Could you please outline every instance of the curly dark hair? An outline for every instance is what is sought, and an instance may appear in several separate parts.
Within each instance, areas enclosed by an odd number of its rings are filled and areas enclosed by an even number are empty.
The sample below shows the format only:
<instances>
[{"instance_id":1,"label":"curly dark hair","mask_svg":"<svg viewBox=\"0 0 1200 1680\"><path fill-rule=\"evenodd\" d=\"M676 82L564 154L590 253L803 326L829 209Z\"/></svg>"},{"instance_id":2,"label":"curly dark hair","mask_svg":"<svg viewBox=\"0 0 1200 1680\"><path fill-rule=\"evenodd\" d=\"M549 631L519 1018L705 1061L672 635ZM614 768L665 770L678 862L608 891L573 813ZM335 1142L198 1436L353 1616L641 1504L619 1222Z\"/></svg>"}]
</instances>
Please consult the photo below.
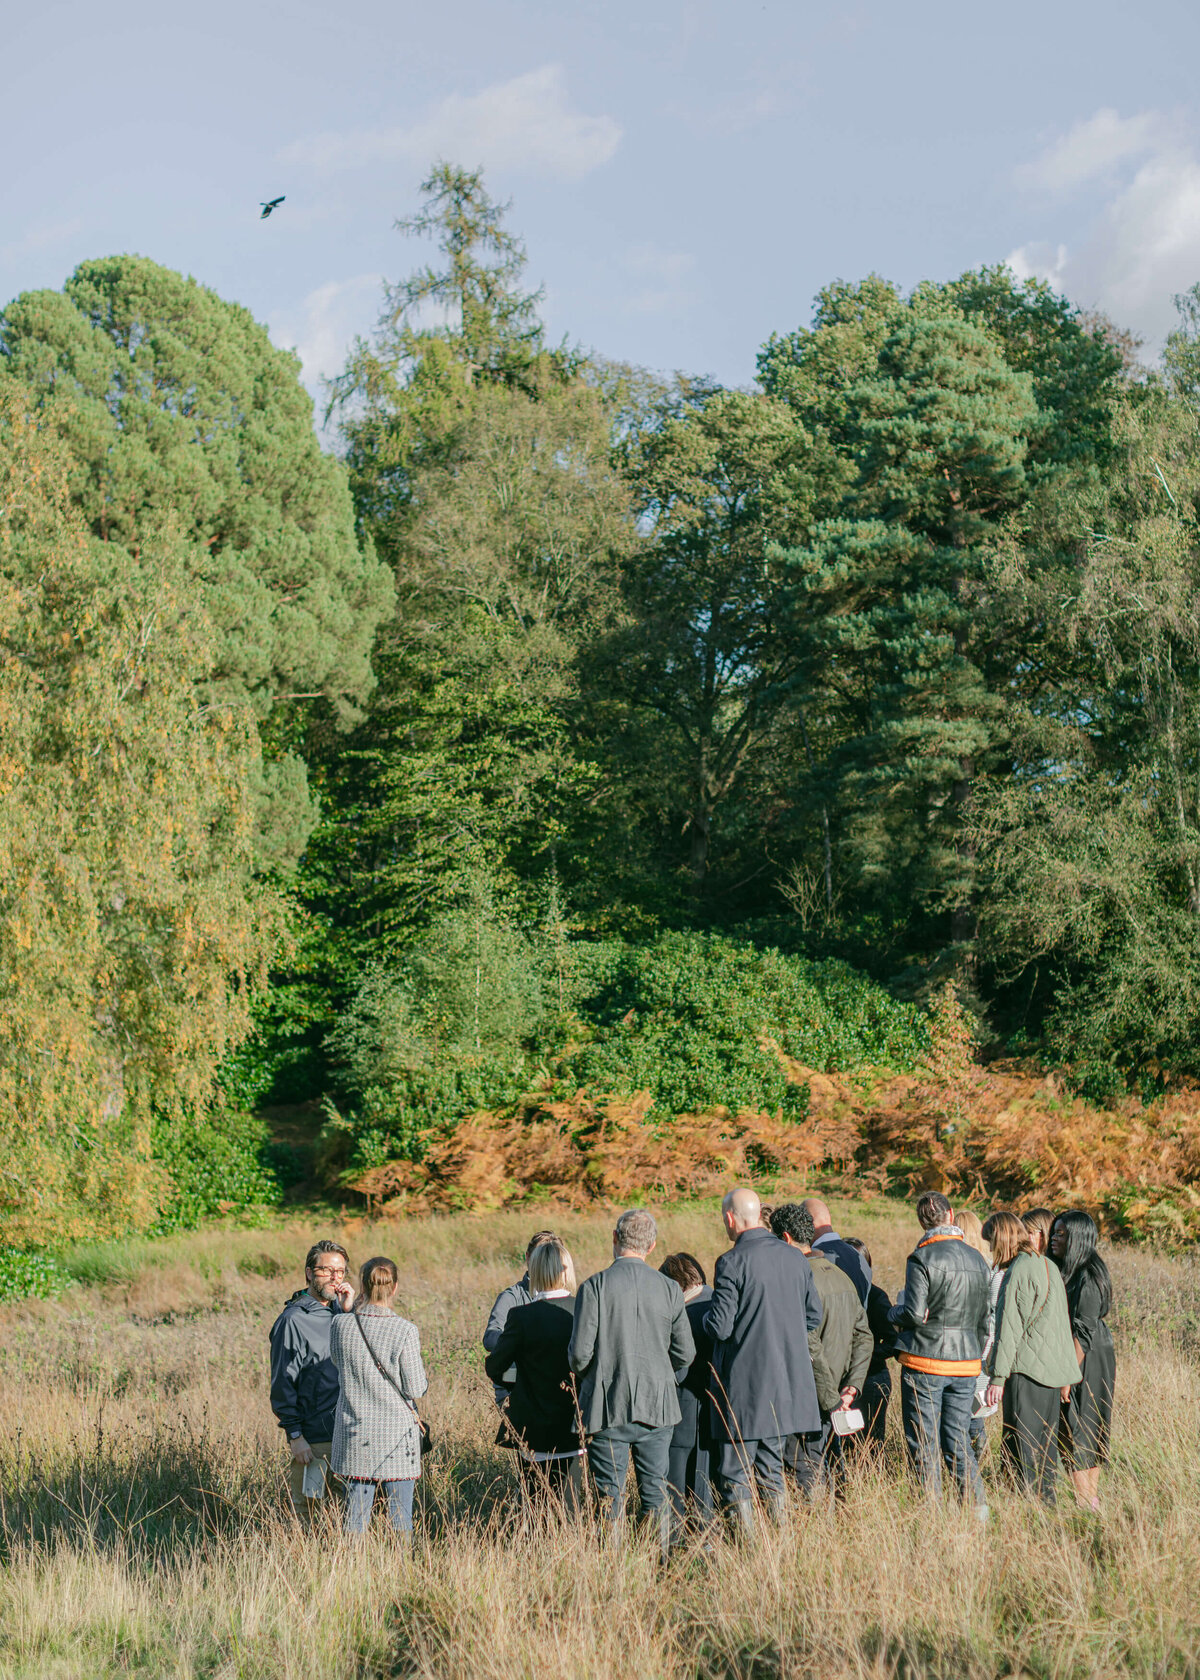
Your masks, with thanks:
<instances>
[{"instance_id":1,"label":"curly dark hair","mask_svg":"<svg viewBox=\"0 0 1200 1680\"><path fill-rule=\"evenodd\" d=\"M808 1210L800 1204L783 1204L772 1211L770 1223L771 1231L782 1240L786 1235L799 1246L806 1248L811 1246L815 1233L814 1221Z\"/></svg>"}]
</instances>

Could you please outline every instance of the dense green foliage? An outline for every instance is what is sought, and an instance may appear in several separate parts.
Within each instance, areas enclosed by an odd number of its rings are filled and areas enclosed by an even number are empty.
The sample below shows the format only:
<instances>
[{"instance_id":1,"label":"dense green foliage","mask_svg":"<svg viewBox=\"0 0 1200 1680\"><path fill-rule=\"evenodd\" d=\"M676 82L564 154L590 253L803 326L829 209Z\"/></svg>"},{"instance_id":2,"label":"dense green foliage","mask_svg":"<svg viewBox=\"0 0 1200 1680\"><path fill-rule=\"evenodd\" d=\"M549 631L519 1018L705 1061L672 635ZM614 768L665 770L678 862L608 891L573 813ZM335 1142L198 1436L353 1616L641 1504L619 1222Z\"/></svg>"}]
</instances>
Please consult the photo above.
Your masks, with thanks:
<instances>
[{"instance_id":1,"label":"dense green foliage","mask_svg":"<svg viewBox=\"0 0 1200 1680\"><path fill-rule=\"evenodd\" d=\"M283 1189L272 1159L268 1129L263 1121L250 1114L219 1108L211 1114L157 1119L151 1134L152 1153L165 1170L168 1181L152 1229L152 1234L197 1227L207 1216L236 1216L242 1222L280 1204Z\"/></svg>"},{"instance_id":2,"label":"dense green foliage","mask_svg":"<svg viewBox=\"0 0 1200 1680\"><path fill-rule=\"evenodd\" d=\"M925 1015L837 961L814 962L716 934L670 933L637 946L614 940L559 948L552 929L521 933L483 899L474 904L435 923L394 968L373 971L330 1037L342 1092L325 1129L326 1165L348 1179L392 1157L420 1158L427 1144L474 1110L503 1108L528 1095L597 1100L645 1091L652 1097L655 1121L667 1126L676 1114L721 1107L804 1117L809 1096L802 1076L785 1072L784 1056L811 1070L912 1069L930 1049Z\"/></svg>"},{"instance_id":3,"label":"dense green foliage","mask_svg":"<svg viewBox=\"0 0 1200 1680\"><path fill-rule=\"evenodd\" d=\"M268 1102L325 1102L324 1161L331 1180L401 1154L476 1108L506 1107L531 1090L650 1091L661 1116L716 1104L797 1109L779 1054L820 1069L913 1064L923 1053L922 1001L955 976L985 1048L1039 1050L1090 1091L1155 1090L1200 1064L1200 287L1179 300L1181 323L1155 370L1135 362L1126 334L1000 267L903 292L877 276L825 288L807 326L783 324L760 350L755 390L655 377L546 340L519 242L477 173L438 164L403 232L433 241L434 262L388 288L382 320L329 390L342 458L320 452L296 365L240 307L139 257L84 263L60 292L24 293L1 314L0 987L11 1004L0 1037L0 1129L17 1139L0 1180L5 1235L22 1246L39 1225L75 1237L269 1202L276 1193L261 1135L236 1116Z\"/></svg>"},{"instance_id":4,"label":"dense green foliage","mask_svg":"<svg viewBox=\"0 0 1200 1680\"><path fill-rule=\"evenodd\" d=\"M56 1299L74 1284L75 1279L53 1256L41 1252L2 1246L0 1250L0 1302L31 1298Z\"/></svg>"},{"instance_id":5,"label":"dense green foliage","mask_svg":"<svg viewBox=\"0 0 1200 1680\"><path fill-rule=\"evenodd\" d=\"M713 934L679 933L638 947L624 947L609 956L602 982L581 999L581 1015L595 1023L587 1047L566 1061L566 1081L596 1093L650 1091L663 1115L714 1107L781 1110L788 1116L804 1111L804 1086L787 1082L777 1051L816 1071L857 1070L870 1065L909 1070L930 1047L924 1016L837 961L812 962Z\"/></svg>"}]
</instances>

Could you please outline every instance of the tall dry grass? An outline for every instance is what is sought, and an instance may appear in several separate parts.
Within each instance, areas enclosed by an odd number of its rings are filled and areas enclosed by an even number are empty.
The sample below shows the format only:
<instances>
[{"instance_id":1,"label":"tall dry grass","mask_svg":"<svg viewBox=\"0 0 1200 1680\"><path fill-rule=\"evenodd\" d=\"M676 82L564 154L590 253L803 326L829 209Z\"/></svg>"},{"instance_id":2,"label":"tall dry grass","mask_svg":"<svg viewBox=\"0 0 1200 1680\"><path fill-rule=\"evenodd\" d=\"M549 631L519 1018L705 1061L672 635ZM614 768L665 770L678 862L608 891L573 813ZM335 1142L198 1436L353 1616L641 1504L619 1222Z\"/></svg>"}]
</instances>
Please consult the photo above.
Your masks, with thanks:
<instances>
[{"instance_id":1,"label":"tall dry grass","mask_svg":"<svg viewBox=\"0 0 1200 1680\"><path fill-rule=\"evenodd\" d=\"M1102 1484L1107 1513L1099 1523L1063 1505L1050 1514L991 1483L993 1522L986 1531L952 1503L934 1507L907 1479L894 1431L883 1470L860 1475L838 1509L793 1505L787 1526L740 1552L722 1542L678 1555L664 1572L636 1542L614 1555L590 1524L529 1523L518 1512L509 1462L497 1448L478 1338L490 1300L517 1268L532 1217L506 1214L353 1230L351 1253L392 1252L403 1266L403 1309L421 1325L439 1448L422 1483L418 1540L407 1557L381 1523L357 1548L331 1526L303 1535L282 1510L282 1449L266 1404L266 1330L295 1277L310 1230L194 1236L95 1256L96 1285L58 1303L6 1309L0 1321L0 1541L0 1677L146 1676L344 1680L368 1676L555 1677L811 1676L1190 1675L1200 1671L1200 1499L1194 1398L1200 1327L1200 1279L1193 1264L1125 1252L1115 1256L1121 1369L1114 1462ZM906 1215L879 1202L840 1210L841 1229L867 1236L884 1286L896 1287L914 1233ZM724 1244L712 1207L665 1211L663 1245L692 1249L708 1266ZM559 1222L585 1273L606 1261L608 1219L567 1214Z\"/></svg>"}]
</instances>

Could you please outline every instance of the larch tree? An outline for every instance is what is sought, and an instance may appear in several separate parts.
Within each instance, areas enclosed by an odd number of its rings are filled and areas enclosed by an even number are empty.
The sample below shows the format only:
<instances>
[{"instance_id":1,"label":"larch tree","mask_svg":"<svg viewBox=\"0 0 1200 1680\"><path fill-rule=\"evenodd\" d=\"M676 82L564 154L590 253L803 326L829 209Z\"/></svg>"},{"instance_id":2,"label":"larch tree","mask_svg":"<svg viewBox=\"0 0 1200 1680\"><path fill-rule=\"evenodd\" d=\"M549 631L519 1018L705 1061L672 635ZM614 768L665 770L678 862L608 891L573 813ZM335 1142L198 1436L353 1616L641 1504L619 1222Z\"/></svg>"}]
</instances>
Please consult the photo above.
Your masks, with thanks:
<instances>
[{"instance_id":1,"label":"larch tree","mask_svg":"<svg viewBox=\"0 0 1200 1680\"><path fill-rule=\"evenodd\" d=\"M109 1234L147 1224L161 1190L148 1152L151 1116L209 1103L220 1059L249 1031L251 999L277 941L277 902L253 880L258 739L245 709L217 697L197 698L197 682L215 675L222 639L190 587L191 544L169 524L131 553L93 538L70 490L73 461L15 383L0 373L0 1137L0 1228L14 1244Z\"/></svg>"}]
</instances>

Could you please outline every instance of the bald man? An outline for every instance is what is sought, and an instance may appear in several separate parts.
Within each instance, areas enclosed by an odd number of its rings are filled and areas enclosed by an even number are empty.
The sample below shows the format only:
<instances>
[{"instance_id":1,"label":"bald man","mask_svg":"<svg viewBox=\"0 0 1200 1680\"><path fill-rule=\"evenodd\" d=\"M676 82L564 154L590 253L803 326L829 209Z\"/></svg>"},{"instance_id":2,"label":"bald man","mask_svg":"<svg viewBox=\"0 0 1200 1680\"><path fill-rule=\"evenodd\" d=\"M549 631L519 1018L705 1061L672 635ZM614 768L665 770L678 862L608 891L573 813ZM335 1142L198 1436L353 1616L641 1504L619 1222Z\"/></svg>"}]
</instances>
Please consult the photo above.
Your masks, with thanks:
<instances>
[{"instance_id":1,"label":"bald man","mask_svg":"<svg viewBox=\"0 0 1200 1680\"><path fill-rule=\"evenodd\" d=\"M871 1269L859 1252L843 1239L833 1226L830 1208L821 1198L809 1197L801 1204L812 1218L814 1229L813 1250L831 1261L850 1278L854 1285L862 1305L866 1306L872 1279Z\"/></svg>"},{"instance_id":2,"label":"bald man","mask_svg":"<svg viewBox=\"0 0 1200 1680\"><path fill-rule=\"evenodd\" d=\"M755 1488L773 1519L781 1520L785 1507L783 1456L786 1437L821 1429L821 1417L809 1345L819 1332L823 1313L808 1261L799 1250L779 1241L761 1223L761 1203L753 1190L739 1186L724 1197L721 1216L734 1247L716 1261L712 1301L701 1328L713 1340L712 1435L716 1457L716 1481L729 1525L742 1538L753 1532Z\"/></svg>"}]
</instances>

